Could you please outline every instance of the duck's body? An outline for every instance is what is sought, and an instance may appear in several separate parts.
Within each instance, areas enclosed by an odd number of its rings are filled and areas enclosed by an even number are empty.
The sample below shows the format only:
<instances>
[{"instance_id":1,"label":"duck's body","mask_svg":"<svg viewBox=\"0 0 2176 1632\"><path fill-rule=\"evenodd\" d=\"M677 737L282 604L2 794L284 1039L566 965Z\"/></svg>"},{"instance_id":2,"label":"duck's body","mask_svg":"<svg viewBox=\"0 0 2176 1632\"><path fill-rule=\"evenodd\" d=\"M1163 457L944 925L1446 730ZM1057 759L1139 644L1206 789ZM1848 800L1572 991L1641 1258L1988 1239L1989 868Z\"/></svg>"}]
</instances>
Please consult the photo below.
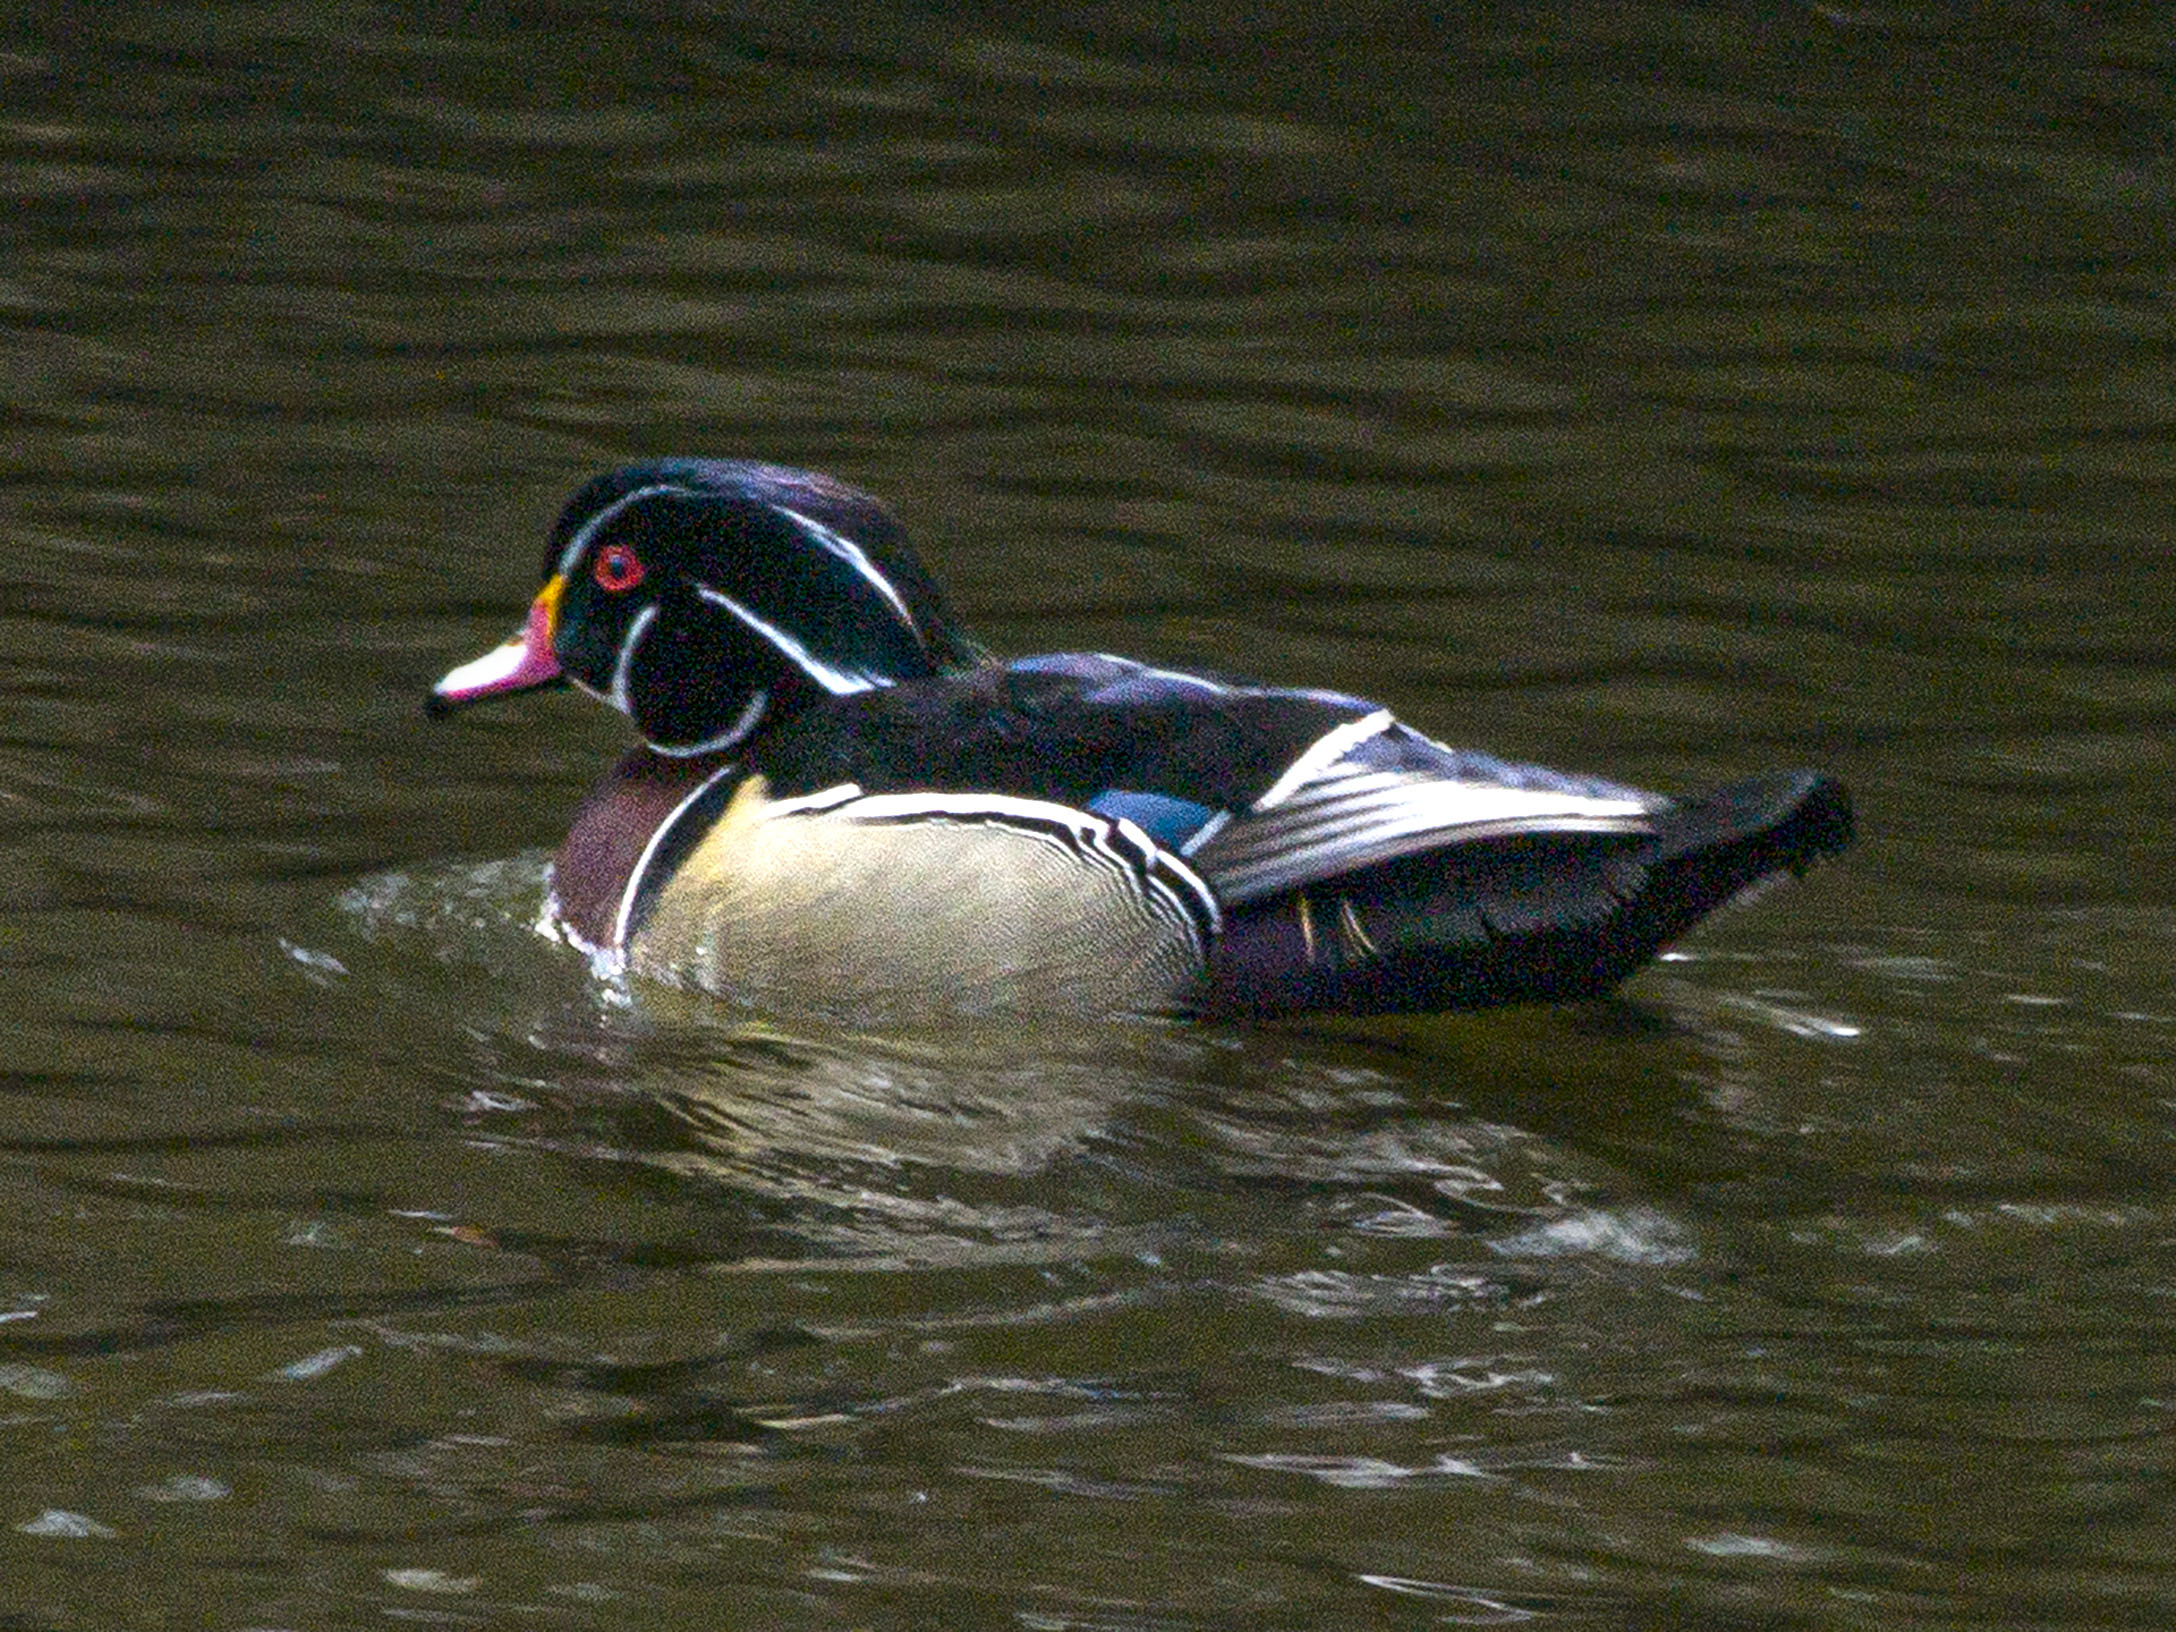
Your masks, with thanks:
<instances>
[{"instance_id":1,"label":"duck's body","mask_svg":"<svg viewBox=\"0 0 2176 1632\"><path fill-rule=\"evenodd\" d=\"M1733 894L1850 842L1850 805L1837 783L1807 771L1759 778L1688 801L1443 747L1354 696L1230 683L1101 655L1061 654L994 663L961 635L891 519L867 496L810 474L735 462L669 461L600 477L568 506L524 635L439 682L439 708L569 678L632 715L646 740L587 799L555 864L556 911L571 933L643 974L737 997L864 1012L1174 1010L1230 1015L1460 1008L1597 995Z\"/></svg>"}]
</instances>

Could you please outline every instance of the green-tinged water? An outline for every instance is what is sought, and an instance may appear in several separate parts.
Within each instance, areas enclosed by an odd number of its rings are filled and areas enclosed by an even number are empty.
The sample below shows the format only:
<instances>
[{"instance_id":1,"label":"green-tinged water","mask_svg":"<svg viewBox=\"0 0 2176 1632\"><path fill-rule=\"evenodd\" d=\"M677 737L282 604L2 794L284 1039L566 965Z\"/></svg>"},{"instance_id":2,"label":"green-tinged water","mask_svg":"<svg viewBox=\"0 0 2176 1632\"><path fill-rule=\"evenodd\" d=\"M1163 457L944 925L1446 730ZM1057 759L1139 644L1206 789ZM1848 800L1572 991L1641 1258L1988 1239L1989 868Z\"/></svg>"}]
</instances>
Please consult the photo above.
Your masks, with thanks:
<instances>
[{"instance_id":1,"label":"green-tinged water","mask_svg":"<svg viewBox=\"0 0 2176 1632\"><path fill-rule=\"evenodd\" d=\"M2078 6L1503 7L1451 24L1386 7L1185 14L1132 5L950 13L238 5L58 7L0 25L0 1393L0 1627L1312 1629L1462 1625L1755 1629L2165 1628L2176 1613L2176 960L2172 46L2154 13ZM828 469L892 499L970 624L1001 651L1091 647L1377 696L1440 738L1670 789L1811 763L1851 783L1863 839L1845 861L1708 925L1605 1009L1323 1026L848 1032L616 987L537 927L544 857L623 734L606 710L550 695L427 725L422 686L513 627L559 501L593 470L664 451L752 456Z\"/></svg>"}]
</instances>

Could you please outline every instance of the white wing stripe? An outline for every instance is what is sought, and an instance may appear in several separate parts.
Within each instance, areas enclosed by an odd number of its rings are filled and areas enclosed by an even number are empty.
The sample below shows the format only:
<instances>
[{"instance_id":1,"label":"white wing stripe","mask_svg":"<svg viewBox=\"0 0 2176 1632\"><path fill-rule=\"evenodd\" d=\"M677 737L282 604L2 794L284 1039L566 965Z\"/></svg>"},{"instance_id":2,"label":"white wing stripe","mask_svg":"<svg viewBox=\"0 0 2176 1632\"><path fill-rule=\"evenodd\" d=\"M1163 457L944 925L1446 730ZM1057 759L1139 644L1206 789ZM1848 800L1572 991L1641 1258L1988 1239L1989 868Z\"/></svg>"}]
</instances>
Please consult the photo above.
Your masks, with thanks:
<instances>
[{"instance_id":1,"label":"white wing stripe","mask_svg":"<svg viewBox=\"0 0 2176 1632\"><path fill-rule=\"evenodd\" d=\"M1645 819L1649 807L1636 802L1480 783L1447 782L1393 772L1368 774L1307 790L1269 817L1241 823L1235 841L1248 832L1284 832L1313 823L1366 819L1371 812L1416 812L1445 827L1471 822L1516 820L1525 817L1591 817L1610 820Z\"/></svg>"},{"instance_id":2,"label":"white wing stripe","mask_svg":"<svg viewBox=\"0 0 2176 1632\"><path fill-rule=\"evenodd\" d=\"M1396 721L1386 707L1333 728L1300 753L1266 791L1255 800L1251 808L1257 812L1270 811L1336 763L1356 745L1388 730Z\"/></svg>"},{"instance_id":3,"label":"white wing stripe","mask_svg":"<svg viewBox=\"0 0 2176 1632\"><path fill-rule=\"evenodd\" d=\"M1447 848L1445 829L1428 828L1377 837L1327 856L1314 849L1274 851L1254 861L1209 869L1227 906L1237 907L1296 886L1317 883L1343 873L1421 853L1440 853ZM1638 836L1643 828L1629 825L1602 826L1590 818L1477 824L1455 832L1458 843L1557 832Z\"/></svg>"},{"instance_id":4,"label":"white wing stripe","mask_svg":"<svg viewBox=\"0 0 2176 1632\"><path fill-rule=\"evenodd\" d=\"M847 782L814 792L768 803L765 807L766 818L827 810L862 797L862 790L858 783Z\"/></svg>"},{"instance_id":5,"label":"white wing stripe","mask_svg":"<svg viewBox=\"0 0 2176 1632\"><path fill-rule=\"evenodd\" d=\"M1650 824L1634 818L1570 814L1468 819L1448 824L1421 812L1407 812L1391 817L1362 822L1330 824L1296 830L1286 829L1248 841L1238 841L1218 847L1214 858L1217 870L1250 862L1257 857L1295 856L1321 863L1335 861L1346 854L1416 835L1441 835L1448 841L1484 832L1495 834L1517 831L1553 832L1644 833Z\"/></svg>"},{"instance_id":6,"label":"white wing stripe","mask_svg":"<svg viewBox=\"0 0 2176 1632\"><path fill-rule=\"evenodd\" d=\"M1506 786L1493 782L1448 781L1407 772L1350 768L1298 787L1277 807L1236 820L1190 852L1190 859L1233 907L1293 887L1398 858L1474 841L1540 833L1581 833L1635 837L1653 831L1650 807L1639 801Z\"/></svg>"}]
</instances>

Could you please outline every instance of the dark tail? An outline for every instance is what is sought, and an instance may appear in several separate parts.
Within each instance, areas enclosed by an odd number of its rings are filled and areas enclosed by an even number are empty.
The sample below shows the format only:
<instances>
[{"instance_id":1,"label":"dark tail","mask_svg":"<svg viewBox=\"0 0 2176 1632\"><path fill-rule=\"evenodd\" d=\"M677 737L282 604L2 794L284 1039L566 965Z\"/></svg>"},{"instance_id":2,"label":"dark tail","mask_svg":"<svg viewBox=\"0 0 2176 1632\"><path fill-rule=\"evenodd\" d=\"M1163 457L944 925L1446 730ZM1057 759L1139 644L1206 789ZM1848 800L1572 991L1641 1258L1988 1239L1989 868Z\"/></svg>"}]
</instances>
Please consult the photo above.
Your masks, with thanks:
<instances>
[{"instance_id":1,"label":"dark tail","mask_svg":"<svg viewBox=\"0 0 2176 1632\"><path fill-rule=\"evenodd\" d=\"M1846 789L1825 774L1800 771L1750 778L1672 805L1649 836L1541 834L1456 845L1333 878L1233 913L1206 969L1198 1006L1208 1014L1261 1016L1310 1011L1365 1013L1442 1010L1582 999L1602 994L1713 910L1765 879L1797 872L1851 844L1855 821Z\"/></svg>"},{"instance_id":2,"label":"dark tail","mask_svg":"<svg viewBox=\"0 0 2176 1632\"><path fill-rule=\"evenodd\" d=\"M1651 953L1751 886L1780 874L1802 875L1812 861L1841 853L1854 840L1854 814L1847 791L1834 779L1818 772L1799 771L1759 776L1725 786L1674 806L1665 816L1644 860L1648 876L1628 905L1628 918Z\"/></svg>"}]
</instances>

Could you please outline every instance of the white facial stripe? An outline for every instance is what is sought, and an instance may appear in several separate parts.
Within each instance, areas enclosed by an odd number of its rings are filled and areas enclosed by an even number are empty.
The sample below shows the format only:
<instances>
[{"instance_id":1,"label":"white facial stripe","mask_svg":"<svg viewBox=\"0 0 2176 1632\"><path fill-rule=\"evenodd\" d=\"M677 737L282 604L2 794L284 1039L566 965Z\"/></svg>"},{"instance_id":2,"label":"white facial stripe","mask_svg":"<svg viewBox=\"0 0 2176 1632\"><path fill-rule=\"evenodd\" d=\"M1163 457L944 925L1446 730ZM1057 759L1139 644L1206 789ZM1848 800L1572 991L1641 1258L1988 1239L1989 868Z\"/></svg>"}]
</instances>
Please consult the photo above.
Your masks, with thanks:
<instances>
[{"instance_id":1,"label":"white facial stripe","mask_svg":"<svg viewBox=\"0 0 2176 1632\"><path fill-rule=\"evenodd\" d=\"M557 569L561 575L571 575L574 566L599 531L632 507L650 498L664 496L693 497L689 489L674 484L658 484L635 490L612 502L582 524L574 533L559 559Z\"/></svg>"},{"instance_id":2,"label":"white facial stripe","mask_svg":"<svg viewBox=\"0 0 2176 1632\"><path fill-rule=\"evenodd\" d=\"M821 661L796 639L729 596L705 584L696 581L695 588L702 598L729 611L745 625L767 641L814 682L832 695L843 695L875 689L887 682L866 674L844 671Z\"/></svg>"},{"instance_id":3,"label":"white facial stripe","mask_svg":"<svg viewBox=\"0 0 2176 1632\"><path fill-rule=\"evenodd\" d=\"M915 619L895 587L853 540L808 516L780 505L778 510L797 525L819 546L845 562L881 593L897 612L908 629L920 635Z\"/></svg>"},{"instance_id":4,"label":"white facial stripe","mask_svg":"<svg viewBox=\"0 0 2176 1632\"><path fill-rule=\"evenodd\" d=\"M1270 810L1290 796L1295 790L1328 768L1359 743L1381 734L1395 723L1389 709L1379 710L1334 728L1305 749L1254 803L1253 808L1257 812Z\"/></svg>"},{"instance_id":5,"label":"white facial stripe","mask_svg":"<svg viewBox=\"0 0 2176 1632\"><path fill-rule=\"evenodd\" d=\"M630 675L637 648L660 612L655 602L641 609L631 623L617 654L611 687L602 700L633 719ZM732 724L719 735L689 746L668 746L650 741L653 750L668 757L689 757L730 747L751 733L768 707L768 689L758 689Z\"/></svg>"},{"instance_id":6,"label":"white facial stripe","mask_svg":"<svg viewBox=\"0 0 2176 1632\"><path fill-rule=\"evenodd\" d=\"M633 711L629 689L629 678L636 649L659 613L659 605L654 602L641 608L631 623L618 651L611 685L605 699L614 708L632 717Z\"/></svg>"}]
</instances>

